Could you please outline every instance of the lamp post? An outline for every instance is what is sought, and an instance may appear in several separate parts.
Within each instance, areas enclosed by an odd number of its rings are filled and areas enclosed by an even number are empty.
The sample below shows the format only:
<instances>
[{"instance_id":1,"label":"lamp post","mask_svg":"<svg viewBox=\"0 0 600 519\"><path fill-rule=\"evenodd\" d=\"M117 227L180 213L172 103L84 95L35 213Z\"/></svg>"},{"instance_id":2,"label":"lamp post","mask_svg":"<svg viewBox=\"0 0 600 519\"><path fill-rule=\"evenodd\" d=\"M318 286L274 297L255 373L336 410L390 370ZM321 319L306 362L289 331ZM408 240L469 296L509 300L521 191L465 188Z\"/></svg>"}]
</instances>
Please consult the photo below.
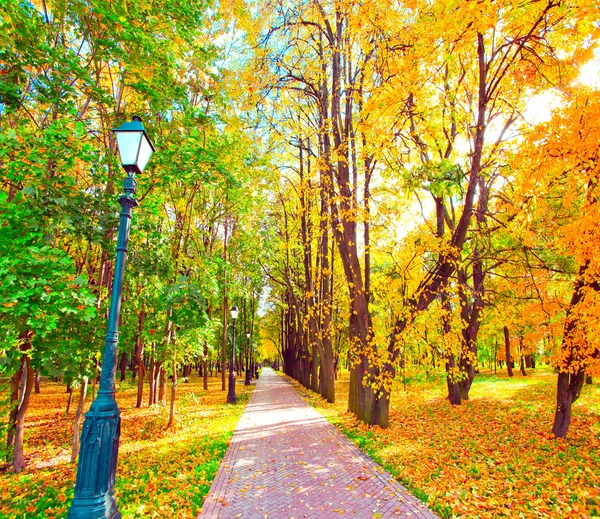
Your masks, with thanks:
<instances>
[{"instance_id":1,"label":"lamp post","mask_svg":"<svg viewBox=\"0 0 600 519\"><path fill-rule=\"evenodd\" d=\"M235 349L235 330L236 320L238 316L238 309L236 305L231 308L231 316L233 321L232 332L232 338L231 351L229 371L229 385L228 390L227 403L236 403L237 401L236 393L235 388L236 377L234 371Z\"/></svg>"},{"instance_id":2,"label":"lamp post","mask_svg":"<svg viewBox=\"0 0 600 519\"><path fill-rule=\"evenodd\" d=\"M246 366L245 383L245 385L250 385L252 377L252 345L250 340L250 336L251 336L250 332L247 332L246 335L248 342L248 347L249 351L248 354L248 358Z\"/></svg>"},{"instance_id":3,"label":"lamp post","mask_svg":"<svg viewBox=\"0 0 600 519\"><path fill-rule=\"evenodd\" d=\"M68 519L118 519L122 516L118 510L114 493L114 488L120 433L120 412L115 399L115 377L117 361L118 330L123 287L124 272L132 215L132 209L139 204L134 197L137 185L134 175L142 173L154 149L139 117L134 116L132 120L113 130L115 134L122 166L128 174L124 181L123 187L125 194L118 199L122 209L120 216L119 230L113 284L99 390L96 398L86 414L81 435L81 448L79 456L74 498L68 513Z\"/></svg>"}]
</instances>

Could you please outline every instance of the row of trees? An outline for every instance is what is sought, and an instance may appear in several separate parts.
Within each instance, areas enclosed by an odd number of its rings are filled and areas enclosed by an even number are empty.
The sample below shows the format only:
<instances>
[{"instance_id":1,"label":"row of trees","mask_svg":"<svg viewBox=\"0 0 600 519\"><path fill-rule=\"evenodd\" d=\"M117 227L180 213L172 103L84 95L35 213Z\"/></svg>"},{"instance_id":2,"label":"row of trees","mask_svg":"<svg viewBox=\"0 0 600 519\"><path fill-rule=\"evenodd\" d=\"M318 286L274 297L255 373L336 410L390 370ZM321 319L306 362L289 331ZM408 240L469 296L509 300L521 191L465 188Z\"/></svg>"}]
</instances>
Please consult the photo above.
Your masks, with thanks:
<instances>
[{"instance_id":1,"label":"row of trees","mask_svg":"<svg viewBox=\"0 0 600 519\"><path fill-rule=\"evenodd\" d=\"M25 3L11 0L2 8L0 66L0 372L10 385L6 402L7 452L16 471L24 466L22 447L25 416L36 372L81 385L96 375L112 276L120 174L111 128L139 114L158 149L140 183L124 292L120 354L134 360L141 392L146 378L152 391L172 376L171 421L174 417L178 368L218 356L225 366L228 310L232 300L246 311L241 343L255 330L263 280L268 278L271 309L261 326L280 347L286 371L333 402L336 364L348 361L351 368L350 410L367 423L387 426L392 382L406 359L445 363L449 401L456 405L468 398L483 344L514 343L523 357L543 348L559 371L555 435L566 436L573 402L579 396L585 376L599 372L597 257L598 93L576 82L582 64L592 57L599 27L585 1L436 2L413 0L407 3L305 0L294 4L281 0L256 5L166 4L161 0L110 6L101 0ZM555 99L556 115L542 123L534 101Z\"/></svg>"},{"instance_id":2,"label":"row of trees","mask_svg":"<svg viewBox=\"0 0 600 519\"><path fill-rule=\"evenodd\" d=\"M266 184L265 163L242 130L219 85L228 78L221 50L208 42L227 30L226 23L205 2L180 3L175 10L160 0L122 4L70 0L66 2L8 2L1 11L0 96L0 374L10 385L8 400L2 403L2 422L8 440L2 450L17 472L24 467L23 436L25 419L36 372L48 377L60 377L72 387L79 386L85 398L87 380L96 378L110 295L119 207L116 201L122 176L111 129L139 114L157 149L140 181L125 281L119 357L133 359L139 383L138 405L142 405L143 379L149 379L149 402L156 402L158 389L172 379L170 423L174 418L178 369L211 357L225 366L228 305L232 300L245 310L243 331L252 332L262 284L259 265L252 250L264 241L257 205ZM78 409L73 443L78 441L82 409ZM240 333L239 344L245 346L248 338Z\"/></svg>"},{"instance_id":3,"label":"row of trees","mask_svg":"<svg viewBox=\"0 0 600 519\"><path fill-rule=\"evenodd\" d=\"M578 82L581 65L592 57L598 26L585 2L516 2L351 2L313 0L291 3L282 0L263 3L245 28L254 52L254 74L247 80L258 118L268 129L281 177L271 201L279 248L273 250L268 262L273 310L270 327L279 330L285 370L332 401L335 339L341 325L347 329L351 367L350 410L367 423L387 426L392 381L406 357L417 350L430 361L441 358L445 364L449 402L456 405L467 399L478 367L479 343L514 341L523 357L544 348L559 372L554 434L567 435L573 402L578 398L585 375L598 372L600 352L595 323L598 315L597 223L598 92ZM558 106L554 116L543 123L551 99Z\"/></svg>"}]
</instances>

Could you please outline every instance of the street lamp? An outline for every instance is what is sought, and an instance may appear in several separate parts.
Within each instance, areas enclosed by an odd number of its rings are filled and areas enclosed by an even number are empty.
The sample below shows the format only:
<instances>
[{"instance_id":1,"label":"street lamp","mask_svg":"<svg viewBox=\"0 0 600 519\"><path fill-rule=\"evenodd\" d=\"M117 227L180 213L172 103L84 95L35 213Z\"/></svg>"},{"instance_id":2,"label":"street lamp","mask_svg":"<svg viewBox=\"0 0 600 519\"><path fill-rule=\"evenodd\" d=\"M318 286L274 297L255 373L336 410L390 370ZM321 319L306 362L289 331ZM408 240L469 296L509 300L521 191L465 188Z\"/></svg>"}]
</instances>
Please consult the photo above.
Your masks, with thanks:
<instances>
[{"instance_id":1,"label":"street lamp","mask_svg":"<svg viewBox=\"0 0 600 519\"><path fill-rule=\"evenodd\" d=\"M235 347L235 326L239 311L236 305L231 308L231 315L233 322L231 351L229 371L229 383L227 401L229 403L236 403L237 401L236 393L235 388L236 377L234 371Z\"/></svg>"},{"instance_id":2,"label":"street lamp","mask_svg":"<svg viewBox=\"0 0 600 519\"><path fill-rule=\"evenodd\" d=\"M246 366L245 385L250 385L252 376L252 347L250 339L251 334L247 331L246 335L248 342L248 350L249 348Z\"/></svg>"},{"instance_id":3,"label":"street lamp","mask_svg":"<svg viewBox=\"0 0 600 519\"><path fill-rule=\"evenodd\" d=\"M125 193L118 199L121 208L112 293L99 389L98 394L85 416L81 437L81 450L79 456L74 498L68 513L68 519L118 519L122 516L118 510L114 492L114 488L120 433L120 412L115 399L115 377L117 362L118 330L123 287L124 271L130 233L132 210L138 203L133 196L136 192L137 184L134 175L142 173L154 149L139 117L134 116L131 122L124 123L118 128L114 130L122 166L128 174L124 180L123 189Z\"/></svg>"}]
</instances>

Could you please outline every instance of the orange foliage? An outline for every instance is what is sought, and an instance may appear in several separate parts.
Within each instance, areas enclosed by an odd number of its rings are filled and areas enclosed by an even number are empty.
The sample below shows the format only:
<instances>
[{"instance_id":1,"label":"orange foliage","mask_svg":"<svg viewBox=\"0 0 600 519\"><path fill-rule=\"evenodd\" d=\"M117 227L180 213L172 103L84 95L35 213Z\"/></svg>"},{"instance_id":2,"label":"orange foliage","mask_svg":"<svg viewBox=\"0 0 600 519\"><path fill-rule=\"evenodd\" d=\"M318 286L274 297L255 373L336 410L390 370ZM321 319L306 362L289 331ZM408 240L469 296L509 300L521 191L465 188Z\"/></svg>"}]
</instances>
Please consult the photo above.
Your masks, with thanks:
<instances>
[{"instance_id":1,"label":"orange foliage","mask_svg":"<svg viewBox=\"0 0 600 519\"><path fill-rule=\"evenodd\" d=\"M598 186L600 177L600 92L581 88L571 92L560 112L547 123L538 126L528 137L512 164L516 173L514 185L513 204L516 209L512 229L528 249L544 259L544 264L532 269L531 276L541 301L532 307L543 320L544 314L563 317L547 323L551 336L561 338L566 315L574 324L568 341L563 341L562 347L554 351L554 362L565 372L585 371L595 374L600 373L600 288L597 281L600 274L600 257L597 252L600 246L600 194Z\"/></svg>"},{"instance_id":2,"label":"orange foliage","mask_svg":"<svg viewBox=\"0 0 600 519\"><path fill-rule=\"evenodd\" d=\"M550 433L555 393L555 375L538 369L538 373L529 377L479 376L475 379L470 400L461 406L452 406L446 399L442 379L409 384L407 394L398 386L393 392L390 415L390 428L369 427L346 412L347 374L343 373L336 387L337 404L329 405L312 393L297 385L307 399L363 449L384 466L443 517L480 518L505 518L586 519L600 517L600 406L600 388L596 385L588 388L578 402L574 425L567 441L555 439Z\"/></svg>"}]
</instances>

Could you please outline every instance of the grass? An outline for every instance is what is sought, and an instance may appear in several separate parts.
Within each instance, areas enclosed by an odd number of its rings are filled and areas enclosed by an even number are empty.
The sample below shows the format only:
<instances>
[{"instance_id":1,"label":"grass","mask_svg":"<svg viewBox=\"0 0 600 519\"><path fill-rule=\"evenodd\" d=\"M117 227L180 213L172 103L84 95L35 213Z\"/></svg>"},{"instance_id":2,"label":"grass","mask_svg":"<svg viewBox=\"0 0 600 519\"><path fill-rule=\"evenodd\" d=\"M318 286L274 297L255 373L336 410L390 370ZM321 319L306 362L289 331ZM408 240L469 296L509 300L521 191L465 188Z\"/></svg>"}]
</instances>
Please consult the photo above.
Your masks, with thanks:
<instances>
[{"instance_id":1,"label":"grass","mask_svg":"<svg viewBox=\"0 0 600 519\"><path fill-rule=\"evenodd\" d=\"M316 394L296 385L308 401L368 454L383 466L443 518L509 518L581 519L600 518L600 387L596 384L584 387L582 396L574 405L569 437L565 440L555 439L550 432L553 419L556 377L549 369L539 368L523 377L520 373L511 379L503 374L486 373L477 376L468 402L460 406L451 406L446 399L443 373L427 378L412 377L405 393L401 383L395 385L390 406L390 428L368 427L347 412L348 374L343 372L336 384L336 404L328 404Z\"/></svg>"},{"instance_id":2,"label":"grass","mask_svg":"<svg viewBox=\"0 0 600 519\"><path fill-rule=\"evenodd\" d=\"M158 405L135 409L136 387L129 382L119 383L117 390L117 400L122 413L121 436L115 493L119 508L124 518L189 518L196 517L209 490L239 418L254 386L237 385L238 405L226 405L226 392L222 391L220 378L210 378L208 391L202 390L202 380L193 375L189 382L178 384L177 411L176 424L166 431L169 408ZM65 517L72 499L77 465L70 463L71 433L77 399L75 395L69 416L65 414L67 397L64 384L44 382L39 395L34 393L26 419L25 449L27 469L16 476L5 468L0 474L0 517L25 519Z\"/></svg>"}]
</instances>

